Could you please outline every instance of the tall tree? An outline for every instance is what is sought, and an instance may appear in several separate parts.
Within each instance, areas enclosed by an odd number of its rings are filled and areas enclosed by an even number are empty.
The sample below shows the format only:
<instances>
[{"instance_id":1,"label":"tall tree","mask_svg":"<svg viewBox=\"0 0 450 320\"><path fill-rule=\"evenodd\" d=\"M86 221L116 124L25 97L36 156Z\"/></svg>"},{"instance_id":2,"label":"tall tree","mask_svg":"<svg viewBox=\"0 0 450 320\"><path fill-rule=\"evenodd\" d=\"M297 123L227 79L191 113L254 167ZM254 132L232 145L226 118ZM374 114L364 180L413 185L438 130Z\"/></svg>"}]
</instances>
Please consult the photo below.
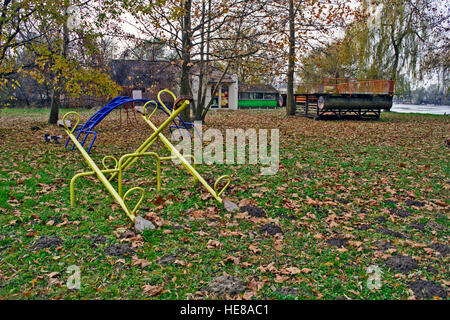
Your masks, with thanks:
<instances>
[{"instance_id":1,"label":"tall tree","mask_svg":"<svg viewBox=\"0 0 450 320\"><path fill-rule=\"evenodd\" d=\"M0 86L5 85L8 78L8 76L15 74L22 66L16 64L15 56L24 46L40 35L30 34L25 37L23 32L30 20L37 11L44 11L48 9L48 4L40 0L21 1L9 0L3 0L0 4Z\"/></svg>"},{"instance_id":2,"label":"tall tree","mask_svg":"<svg viewBox=\"0 0 450 320\"><path fill-rule=\"evenodd\" d=\"M289 39L288 59L287 82L287 88L286 115L295 115L296 110L295 106L294 95L294 83L295 61L295 47L296 43L295 38L295 15L294 0L289 0L289 10L288 14L289 28L289 34L288 41Z\"/></svg>"},{"instance_id":3,"label":"tall tree","mask_svg":"<svg viewBox=\"0 0 450 320\"><path fill-rule=\"evenodd\" d=\"M450 24L448 7L435 0L379 0L377 1L364 1L362 8L362 18L347 29L344 38L330 43L322 50L315 50L306 58L302 61L303 67L300 73L304 80L313 79L321 74L333 77L333 70L344 77L372 79L390 79L396 81L396 95L410 94L411 83L419 79L426 73L436 72L443 87L448 88L449 55L448 34Z\"/></svg>"},{"instance_id":4,"label":"tall tree","mask_svg":"<svg viewBox=\"0 0 450 320\"><path fill-rule=\"evenodd\" d=\"M272 43L276 44L275 50L278 50L280 55L284 55L285 59L279 60L285 63L287 87L287 103L286 114L291 115L295 114L295 105L293 96L295 87L294 76L297 65L296 62L303 56L307 55L310 50L326 44L334 36L336 36L338 30L342 30L352 20L355 13L355 4L359 1L345 1L325 0L321 1L311 0L289 0L288 7L285 0L274 0L269 2L265 9L267 13L267 27L272 32ZM283 68L280 64L279 68Z\"/></svg>"},{"instance_id":5,"label":"tall tree","mask_svg":"<svg viewBox=\"0 0 450 320\"><path fill-rule=\"evenodd\" d=\"M41 35L27 45L27 49L33 53L35 67L27 73L42 83L46 82L51 88L51 107L49 119L49 123L55 124L58 119L62 94L66 97L77 97L88 95L110 97L118 93L118 86L111 80L106 72L105 67L96 61L99 52L97 44L98 40L104 34L95 26L107 13L106 9L97 16L93 15L92 10L98 4L94 1L63 0L53 3L50 11L38 11L33 15L34 29L29 31ZM79 20L75 25L71 20L75 14ZM70 11L77 7L74 13Z\"/></svg>"},{"instance_id":6,"label":"tall tree","mask_svg":"<svg viewBox=\"0 0 450 320\"><path fill-rule=\"evenodd\" d=\"M181 45L181 59L182 63L181 70L180 95L190 96L192 92L190 82L190 72L192 64L191 61L192 39L191 19L192 9L192 0L183 0L183 9L181 31L182 42ZM190 112L190 108L186 108L182 113L182 118L187 121L190 121L191 116Z\"/></svg>"},{"instance_id":7,"label":"tall tree","mask_svg":"<svg viewBox=\"0 0 450 320\"><path fill-rule=\"evenodd\" d=\"M231 21L221 24L221 28L218 33L212 33L211 23L209 23L201 29L200 33L201 43L205 41L206 45L199 45L199 52L200 59L199 66L199 86L197 103L194 107L194 116L196 120L204 121L207 114L221 85L224 76L230 71L237 61L248 58L252 59L256 54L264 49L261 42L261 37L265 32L257 29L261 27L258 23L258 14L264 6L256 1L239 1L232 6L226 8L226 12L232 12L227 16ZM206 100L208 87L207 85L209 78L209 70L212 64L217 68L222 70L221 76L214 85L212 89L212 93L208 101ZM201 20L206 20L206 17L210 16L210 5L208 5L208 11L202 10Z\"/></svg>"},{"instance_id":8,"label":"tall tree","mask_svg":"<svg viewBox=\"0 0 450 320\"><path fill-rule=\"evenodd\" d=\"M257 0L186 0L180 1L168 0L161 3L153 3L152 10L148 10L146 6L131 11L136 18L139 30L149 38L157 37L165 40L167 45L175 51L180 65L180 94L187 94L192 95L191 78L194 64L200 85L196 101L191 106L194 118L200 120L204 120L213 100L206 101L207 92L206 85L209 81L209 70L213 67L222 69L222 77L214 87L214 91L220 88L220 83L228 70L231 62L234 58L248 56L258 51L250 47L248 51L238 50L239 45L245 37L257 36L258 32L251 34L245 31L250 27L245 23L264 5ZM191 110L186 109L186 113L182 116L187 120L190 115Z\"/></svg>"}]
</instances>

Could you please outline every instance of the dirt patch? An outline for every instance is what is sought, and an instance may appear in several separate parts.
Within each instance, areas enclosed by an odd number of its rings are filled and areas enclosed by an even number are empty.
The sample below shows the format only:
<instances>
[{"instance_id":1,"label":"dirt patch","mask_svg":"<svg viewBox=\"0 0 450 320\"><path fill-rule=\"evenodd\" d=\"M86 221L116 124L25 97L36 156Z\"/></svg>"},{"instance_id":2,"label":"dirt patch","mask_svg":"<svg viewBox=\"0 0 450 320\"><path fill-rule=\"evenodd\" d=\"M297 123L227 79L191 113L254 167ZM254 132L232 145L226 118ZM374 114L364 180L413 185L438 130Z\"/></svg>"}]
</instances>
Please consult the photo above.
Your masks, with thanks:
<instances>
[{"instance_id":1,"label":"dirt patch","mask_svg":"<svg viewBox=\"0 0 450 320\"><path fill-rule=\"evenodd\" d=\"M226 275L213 278L205 288L206 290L215 296L220 297L224 297L227 295L231 297L235 296L242 293L246 290L246 286L245 282L238 278L232 276Z\"/></svg>"},{"instance_id":2,"label":"dirt patch","mask_svg":"<svg viewBox=\"0 0 450 320\"><path fill-rule=\"evenodd\" d=\"M431 274L435 274L438 273L438 270L434 267L432 265L428 265L426 268L426 271Z\"/></svg>"},{"instance_id":3,"label":"dirt patch","mask_svg":"<svg viewBox=\"0 0 450 320\"><path fill-rule=\"evenodd\" d=\"M396 206L396 205L398 202L398 201L390 199L385 200L383 202L384 204L388 204Z\"/></svg>"},{"instance_id":4,"label":"dirt patch","mask_svg":"<svg viewBox=\"0 0 450 320\"><path fill-rule=\"evenodd\" d=\"M328 209L317 206L315 206L314 209L316 211L316 215L320 218L324 218L328 216L329 214L329 213Z\"/></svg>"},{"instance_id":5,"label":"dirt patch","mask_svg":"<svg viewBox=\"0 0 450 320\"><path fill-rule=\"evenodd\" d=\"M350 201L346 199L342 198L337 198L336 201L344 205L348 205L346 204L350 203Z\"/></svg>"},{"instance_id":6,"label":"dirt patch","mask_svg":"<svg viewBox=\"0 0 450 320\"><path fill-rule=\"evenodd\" d=\"M32 244L32 249L37 251L45 248L49 248L54 247L61 246L63 243L62 239L57 237L52 237L42 236L41 238L37 239L33 245Z\"/></svg>"},{"instance_id":7,"label":"dirt patch","mask_svg":"<svg viewBox=\"0 0 450 320\"><path fill-rule=\"evenodd\" d=\"M425 203L420 201L414 200L406 200L405 203L407 206L411 206L422 207L426 204Z\"/></svg>"},{"instance_id":8,"label":"dirt patch","mask_svg":"<svg viewBox=\"0 0 450 320\"><path fill-rule=\"evenodd\" d=\"M363 224L358 226L355 228L362 231L366 231L373 228L371 225L365 224Z\"/></svg>"},{"instance_id":9,"label":"dirt patch","mask_svg":"<svg viewBox=\"0 0 450 320\"><path fill-rule=\"evenodd\" d=\"M344 247L347 245L347 240L340 238L330 238L332 239L328 239L327 242L330 246L334 246L343 248Z\"/></svg>"},{"instance_id":10,"label":"dirt patch","mask_svg":"<svg viewBox=\"0 0 450 320\"><path fill-rule=\"evenodd\" d=\"M296 297L297 296L299 291L298 288L294 287L282 287L284 288L279 288L274 292L276 292L284 296L292 296Z\"/></svg>"},{"instance_id":11,"label":"dirt patch","mask_svg":"<svg viewBox=\"0 0 450 320\"><path fill-rule=\"evenodd\" d=\"M202 175L203 179L211 186L213 186L215 182L215 178L214 177L207 174L203 174L205 175ZM196 187L202 187L202 185L198 180L196 183ZM219 189L220 191L220 188Z\"/></svg>"},{"instance_id":12,"label":"dirt patch","mask_svg":"<svg viewBox=\"0 0 450 320\"><path fill-rule=\"evenodd\" d=\"M382 250L384 251L389 249L394 248L390 241L384 240L379 240L374 243L374 245L375 247L379 249L377 250Z\"/></svg>"},{"instance_id":13,"label":"dirt patch","mask_svg":"<svg viewBox=\"0 0 450 320\"><path fill-rule=\"evenodd\" d=\"M163 266L165 266L169 264L173 264L177 258L177 256L173 254L169 254L162 257L158 260L157 259L157 263Z\"/></svg>"},{"instance_id":14,"label":"dirt patch","mask_svg":"<svg viewBox=\"0 0 450 320\"><path fill-rule=\"evenodd\" d=\"M385 263L388 268L395 270L402 273L407 274L411 271L417 268L418 268L418 264L416 260L411 257L402 255L397 255L387 258Z\"/></svg>"},{"instance_id":15,"label":"dirt patch","mask_svg":"<svg viewBox=\"0 0 450 320\"><path fill-rule=\"evenodd\" d=\"M430 299L434 297L446 298L447 296L446 290L440 285L434 281L416 280L417 281L412 281L408 283L408 287L413 291L416 298L421 299Z\"/></svg>"},{"instance_id":16,"label":"dirt patch","mask_svg":"<svg viewBox=\"0 0 450 320\"><path fill-rule=\"evenodd\" d=\"M313 179L315 176L315 172L312 170L298 170L297 173L299 176L307 177L305 178Z\"/></svg>"},{"instance_id":17,"label":"dirt patch","mask_svg":"<svg viewBox=\"0 0 450 320\"><path fill-rule=\"evenodd\" d=\"M418 223L414 222L409 224L409 227L420 231L425 231L425 225L421 223Z\"/></svg>"},{"instance_id":18,"label":"dirt patch","mask_svg":"<svg viewBox=\"0 0 450 320\"><path fill-rule=\"evenodd\" d=\"M410 212L407 210L399 208L395 208L390 210L390 213L400 217L407 217L411 216L411 212Z\"/></svg>"},{"instance_id":19,"label":"dirt patch","mask_svg":"<svg viewBox=\"0 0 450 320\"><path fill-rule=\"evenodd\" d=\"M279 215L279 218L283 219L292 220L297 220L297 217L295 215L291 214L290 215L286 214L281 214L283 215Z\"/></svg>"},{"instance_id":20,"label":"dirt patch","mask_svg":"<svg viewBox=\"0 0 450 320\"><path fill-rule=\"evenodd\" d=\"M98 235L94 236L90 236L89 239L93 244L93 245L102 244L106 242L107 240L107 238L103 235Z\"/></svg>"},{"instance_id":21,"label":"dirt patch","mask_svg":"<svg viewBox=\"0 0 450 320\"><path fill-rule=\"evenodd\" d=\"M266 212L262 209L258 207L254 206L243 206L240 208L240 212L246 212L252 217L264 217L266 216Z\"/></svg>"},{"instance_id":22,"label":"dirt patch","mask_svg":"<svg viewBox=\"0 0 450 320\"><path fill-rule=\"evenodd\" d=\"M127 255L133 252L133 251L130 246L131 245L125 244L114 244L106 248L105 249L105 254L109 256L118 256L118 257L122 256Z\"/></svg>"},{"instance_id":23,"label":"dirt patch","mask_svg":"<svg viewBox=\"0 0 450 320\"><path fill-rule=\"evenodd\" d=\"M387 228L381 228L377 229L377 232L381 233L395 237L400 238L405 238L407 237L403 234L399 232L391 230Z\"/></svg>"},{"instance_id":24,"label":"dirt patch","mask_svg":"<svg viewBox=\"0 0 450 320\"><path fill-rule=\"evenodd\" d=\"M387 218L383 216L379 216L375 217L375 220L379 223L383 223L387 222Z\"/></svg>"},{"instance_id":25,"label":"dirt patch","mask_svg":"<svg viewBox=\"0 0 450 320\"><path fill-rule=\"evenodd\" d=\"M437 243L433 243L430 247L432 249L439 252L443 257L447 256L450 251L450 247L444 244Z\"/></svg>"},{"instance_id":26,"label":"dirt patch","mask_svg":"<svg viewBox=\"0 0 450 320\"><path fill-rule=\"evenodd\" d=\"M431 229L439 231L443 231L446 230L446 227L443 225L439 223L435 222L429 222L426 224L426 228L427 227Z\"/></svg>"},{"instance_id":27,"label":"dirt patch","mask_svg":"<svg viewBox=\"0 0 450 320\"><path fill-rule=\"evenodd\" d=\"M261 226L259 230L259 232L263 234L267 232L269 235L273 236L279 233L282 234L283 234L283 232L281 228L275 225L271 224L266 224L262 226Z\"/></svg>"},{"instance_id":28,"label":"dirt patch","mask_svg":"<svg viewBox=\"0 0 450 320\"><path fill-rule=\"evenodd\" d=\"M136 233L130 230L126 230L126 231L121 234L120 233L119 239L128 239L136 237Z\"/></svg>"}]
</instances>

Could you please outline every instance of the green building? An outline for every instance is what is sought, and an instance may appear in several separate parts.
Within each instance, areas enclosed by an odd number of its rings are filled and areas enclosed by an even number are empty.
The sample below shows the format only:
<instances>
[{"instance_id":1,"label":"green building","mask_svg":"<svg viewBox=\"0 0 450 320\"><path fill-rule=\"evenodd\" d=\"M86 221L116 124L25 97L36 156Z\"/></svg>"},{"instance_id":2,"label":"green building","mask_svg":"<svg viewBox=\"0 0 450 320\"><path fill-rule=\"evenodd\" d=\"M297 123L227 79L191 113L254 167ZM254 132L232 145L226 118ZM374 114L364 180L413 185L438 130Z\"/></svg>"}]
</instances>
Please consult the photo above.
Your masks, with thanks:
<instances>
[{"instance_id":1,"label":"green building","mask_svg":"<svg viewBox=\"0 0 450 320\"><path fill-rule=\"evenodd\" d=\"M280 106L279 100L280 96L278 91L272 86L263 84L261 85L257 85L239 84L238 95L238 109L249 109L272 108L276 108Z\"/></svg>"}]
</instances>

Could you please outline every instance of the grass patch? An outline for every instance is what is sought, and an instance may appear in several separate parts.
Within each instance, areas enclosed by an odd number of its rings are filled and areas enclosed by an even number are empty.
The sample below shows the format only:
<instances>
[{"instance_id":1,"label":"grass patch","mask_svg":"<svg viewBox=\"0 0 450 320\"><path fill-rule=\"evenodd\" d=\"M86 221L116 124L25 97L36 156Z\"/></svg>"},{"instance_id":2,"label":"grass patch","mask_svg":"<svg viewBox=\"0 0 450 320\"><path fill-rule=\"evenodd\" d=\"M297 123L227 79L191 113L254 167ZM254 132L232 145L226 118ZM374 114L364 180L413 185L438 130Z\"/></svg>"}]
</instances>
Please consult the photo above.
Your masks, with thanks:
<instances>
[{"instance_id":1,"label":"grass patch","mask_svg":"<svg viewBox=\"0 0 450 320\"><path fill-rule=\"evenodd\" d=\"M448 244L449 166L448 147L449 117L383 113L381 121L316 121L299 117L286 118L280 110L257 111L209 112L204 131L211 127L224 131L229 128L280 128L280 168L275 176L261 176L259 165L201 165L197 168L203 176L216 177L229 173L233 180L225 195L237 203L244 199L268 213L264 218L252 218L238 213L230 214L184 171L170 162L163 164L161 193L156 192L156 165L152 159L140 160L126 172L125 190L138 185L147 190L147 196L139 211L140 216L152 212L166 223L161 227L130 238L121 238L125 231L132 230L132 224L100 183L94 178L80 179L76 184L76 207L69 208L69 182L73 175L89 169L79 153L63 147L63 143L44 143L44 134L64 134L63 129L46 125L48 109L2 109L0 127L0 296L7 299L179 299L212 298L204 289L211 280L226 273L246 282L246 297L257 299L404 299L412 297L408 281L421 279L433 281L448 289L448 256L432 248L433 243ZM119 156L134 151L152 132L140 118L133 126L119 126L119 112L114 112L97 127L98 137L91 156L99 165L105 155ZM384 260L395 254L407 255L418 261L418 268L405 275L385 267ZM380 266L382 287L376 290L369 289L367 268L372 265ZM69 290L66 285L70 275L67 270L70 265L79 266L81 274L81 289ZM33 245L42 236L58 237L63 241L60 246L34 250ZM123 256L106 255L105 250L113 244L127 244L133 250ZM275 236L260 233L260 226L269 223L279 226L284 234ZM150 297L143 288L148 285L164 287L156 294ZM344 247L331 246L328 240L334 238L345 239ZM167 154L158 141L149 151ZM408 217L397 216L394 209L408 210ZM93 111L83 109L82 120L86 121ZM379 249L380 240L391 245ZM41 130L30 130L37 125Z\"/></svg>"}]
</instances>

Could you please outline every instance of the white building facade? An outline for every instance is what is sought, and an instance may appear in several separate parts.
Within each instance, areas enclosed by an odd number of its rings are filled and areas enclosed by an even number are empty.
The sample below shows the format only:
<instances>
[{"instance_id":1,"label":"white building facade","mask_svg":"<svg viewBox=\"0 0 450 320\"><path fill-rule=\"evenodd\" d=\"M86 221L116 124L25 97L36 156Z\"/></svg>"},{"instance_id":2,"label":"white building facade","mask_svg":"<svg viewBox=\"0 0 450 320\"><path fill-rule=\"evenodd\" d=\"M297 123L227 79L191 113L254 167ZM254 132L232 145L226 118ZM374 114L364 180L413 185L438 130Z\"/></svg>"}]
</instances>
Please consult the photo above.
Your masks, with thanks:
<instances>
[{"instance_id":1,"label":"white building facade","mask_svg":"<svg viewBox=\"0 0 450 320\"><path fill-rule=\"evenodd\" d=\"M223 77L222 82L219 88L216 93L212 104L210 110L226 109L233 110L238 110L238 79L237 75L231 74L233 75L227 75ZM215 85L216 86L217 82L220 77L221 76L217 77L217 73L221 71L217 70L209 75L210 82L209 80L206 84L206 103L208 103L212 96ZM191 85L195 103L197 104L199 102L197 101L199 86L199 79L198 75L194 74L191 79ZM204 90L205 83L202 90Z\"/></svg>"}]
</instances>

